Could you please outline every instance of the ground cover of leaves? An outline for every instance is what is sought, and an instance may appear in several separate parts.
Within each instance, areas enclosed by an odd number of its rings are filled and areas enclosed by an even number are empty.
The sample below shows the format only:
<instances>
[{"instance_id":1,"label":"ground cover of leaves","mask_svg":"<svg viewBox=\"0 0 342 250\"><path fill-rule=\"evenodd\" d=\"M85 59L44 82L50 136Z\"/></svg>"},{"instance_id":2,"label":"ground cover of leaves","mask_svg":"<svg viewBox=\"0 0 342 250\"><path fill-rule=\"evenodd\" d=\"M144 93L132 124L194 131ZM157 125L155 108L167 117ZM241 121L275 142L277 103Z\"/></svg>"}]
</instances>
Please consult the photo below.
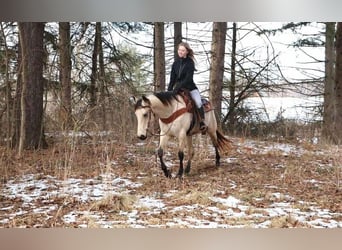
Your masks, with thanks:
<instances>
[{"instance_id":1,"label":"ground cover of leaves","mask_svg":"<svg viewBox=\"0 0 342 250\"><path fill-rule=\"evenodd\" d=\"M200 135L194 139L196 153L190 174L181 179L176 178L168 179L163 176L155 151L159 141L155 137L143 142L118 143L117 141L108 139L68 141L56 142L46 150L26 151L22 157L17 157L15 152L1 147L0 170L1 175L0 184L0 227L82 227L137 228L141 227L178 228L228 228L239 227L246 228L321 227L338 228L342 227L342 197L341 182L342 156L340 147L303 142L280 142L255 140L240 138L230 138L232 142L232 149L222 155L220 168L215 167L214 151L208 139ZM165 155L166 162L174 174L178 172L178 166L176 142L171 140L169 151Z\"/></svg>"}]
</instances>

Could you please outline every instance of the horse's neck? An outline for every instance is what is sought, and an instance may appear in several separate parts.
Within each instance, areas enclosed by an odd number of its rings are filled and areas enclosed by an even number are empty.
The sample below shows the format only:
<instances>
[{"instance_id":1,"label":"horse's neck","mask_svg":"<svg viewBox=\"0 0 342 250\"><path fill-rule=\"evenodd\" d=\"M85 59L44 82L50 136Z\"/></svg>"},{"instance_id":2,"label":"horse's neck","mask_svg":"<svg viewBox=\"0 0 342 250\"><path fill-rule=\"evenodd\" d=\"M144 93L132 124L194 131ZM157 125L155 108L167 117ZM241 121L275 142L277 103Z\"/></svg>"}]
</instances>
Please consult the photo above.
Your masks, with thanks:
<instances>
[{"instance_id":1,"label":"horse's neck","mask_svg":"<svg viewBox=\"0 0 342 250\"><path fill-rule=\"evenodd\" d=\"M151 108L154 114L161 118L169 117L174 112L184 106L183 104L178 102L175 100L174 99L175 104L173 105L165 105L155 96L153 95L150 97L149 98L151 102Z\"/></svg>"}]
</instances>

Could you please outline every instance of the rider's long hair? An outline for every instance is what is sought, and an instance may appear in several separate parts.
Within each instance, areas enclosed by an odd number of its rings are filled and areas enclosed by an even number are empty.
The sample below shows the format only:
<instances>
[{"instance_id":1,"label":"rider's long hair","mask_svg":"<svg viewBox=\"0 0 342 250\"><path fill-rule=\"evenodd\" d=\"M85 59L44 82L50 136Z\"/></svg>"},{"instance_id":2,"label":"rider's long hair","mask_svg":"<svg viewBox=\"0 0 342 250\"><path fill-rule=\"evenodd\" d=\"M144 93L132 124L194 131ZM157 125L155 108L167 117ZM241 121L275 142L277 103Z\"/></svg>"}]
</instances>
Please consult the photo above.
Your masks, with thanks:
<instances>
[{"instance_id":1,"label":"rider's long hair","mask_svg":"<svg viewBox=\"0 0 342 250\"><path fill-rule=\"evenodd\" d=\"M181 46L185 47L188 53L187 56L192 59L192 60L194 63L194 65L196 61L194 56L194 52L193 50L187 42L182 42L178 44L178 49Z\"/></svg>"}]
</instances>

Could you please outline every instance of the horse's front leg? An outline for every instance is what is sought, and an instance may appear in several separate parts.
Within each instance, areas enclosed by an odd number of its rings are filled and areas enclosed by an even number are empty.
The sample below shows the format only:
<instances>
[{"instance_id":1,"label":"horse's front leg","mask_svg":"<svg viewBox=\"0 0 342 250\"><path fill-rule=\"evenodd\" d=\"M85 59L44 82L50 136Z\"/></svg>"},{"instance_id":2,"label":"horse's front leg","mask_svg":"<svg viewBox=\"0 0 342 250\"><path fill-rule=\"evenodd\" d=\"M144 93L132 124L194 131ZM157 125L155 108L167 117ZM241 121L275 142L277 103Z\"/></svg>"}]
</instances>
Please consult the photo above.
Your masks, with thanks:
<instances>
[{"instance_id":1,"label":"horse's front leg","mask_svg":"<svg viewBox=\"0 0 342 250\"><path fill-rule=\"evenodd\" d=\"M179 159L180 163L179 171L178 172L177 176L180 178L182 178L183 172L184 170L183 165L184 153L183 151L179 151L178 154Z\"/></svg>"},{"instance_id":2,"label":"horse's front leg","mask_svg":"<svg viewBox=\"0 0 342 250\"><path fill-rule=\"evenodd\" d=\"M166 136L161 136L160 139L160 143L157 152L161 163L161 167L164 173L167 178L171 178L171 171L169 170L164 162L163 157L164 150L167 142L168 141L168 137Z\"/></svg>"}]
</instances>

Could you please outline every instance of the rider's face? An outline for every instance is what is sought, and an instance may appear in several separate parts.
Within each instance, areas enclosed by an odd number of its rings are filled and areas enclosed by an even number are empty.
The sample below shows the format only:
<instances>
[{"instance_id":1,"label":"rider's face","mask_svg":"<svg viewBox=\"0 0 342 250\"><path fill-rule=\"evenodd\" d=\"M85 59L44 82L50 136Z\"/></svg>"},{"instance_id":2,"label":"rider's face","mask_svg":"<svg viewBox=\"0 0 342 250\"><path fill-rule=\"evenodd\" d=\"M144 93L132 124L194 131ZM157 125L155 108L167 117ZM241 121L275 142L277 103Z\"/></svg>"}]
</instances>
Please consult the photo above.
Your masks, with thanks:
<instances>
[{"instance_id":1,"label":"rider's face","mask_svg":"<svg viewBox=\"0 0 342 250\"><path fill-rule=\"evenodd\" d=\"M187 49L183 46L179 46L178 49L178 56L181 58L186 58L188 53Z\"/></svg>"}]
</instances>

